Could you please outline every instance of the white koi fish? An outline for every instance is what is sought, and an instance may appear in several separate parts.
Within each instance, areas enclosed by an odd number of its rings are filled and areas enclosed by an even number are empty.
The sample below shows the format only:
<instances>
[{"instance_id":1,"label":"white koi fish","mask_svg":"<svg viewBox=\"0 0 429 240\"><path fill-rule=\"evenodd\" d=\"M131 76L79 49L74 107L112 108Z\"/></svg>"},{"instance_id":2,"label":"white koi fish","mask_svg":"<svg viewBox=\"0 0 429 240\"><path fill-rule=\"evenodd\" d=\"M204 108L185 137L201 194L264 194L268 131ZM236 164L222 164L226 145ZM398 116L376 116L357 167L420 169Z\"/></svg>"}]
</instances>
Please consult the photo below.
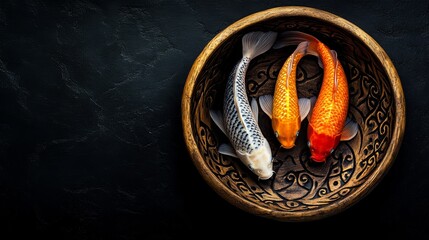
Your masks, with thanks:
<instances>
[{"instance_id":1,"label":"white koi fish","mask_svg":"<svg viewBox=\"0 0 429 240\"><path fill-rule=\"evenodd\" d=\"M236 65L229 77L225 91L223 110L223 115L220 111L210 110L210 116L217 125L229 139L232 145L226 144L221 144L218 149L221 154L227 155L238 158L254 173L262 180L270 179L273 174L273 159L270 146L266 138L264 137L258 124L258 107L256 99L252 99L252 103L250 105L245 86L245 78L248 67L251 60L269 50L274 43L277 37L277 32L251 32L244 35L242 39L242 49L243 55L240 61Z\"/></svg>"}]
</instances>

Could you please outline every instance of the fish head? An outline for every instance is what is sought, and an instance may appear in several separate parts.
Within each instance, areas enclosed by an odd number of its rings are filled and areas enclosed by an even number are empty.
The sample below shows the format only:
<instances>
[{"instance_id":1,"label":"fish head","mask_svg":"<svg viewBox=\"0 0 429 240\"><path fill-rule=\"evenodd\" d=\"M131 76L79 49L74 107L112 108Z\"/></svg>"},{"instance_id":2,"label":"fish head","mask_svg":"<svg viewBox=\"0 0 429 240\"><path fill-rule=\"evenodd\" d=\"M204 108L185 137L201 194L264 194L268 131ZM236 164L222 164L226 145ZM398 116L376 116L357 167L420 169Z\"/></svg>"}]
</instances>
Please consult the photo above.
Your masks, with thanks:
<instances>
[{"instance_id":1,"label":"fish head","mask_svg":"<svg viewBox=\"0 0 429 240\"><path fill-rule=\"evenodd\" d=\"M254 150L249 154L240 154L238 151L238 156L242 161L253 173L257 175L260 180L266 180L272 177L274 172L273 169L273 158L271 149L267 140L264 138L264 143L258 148Z\"/></svg>"},{"instance_id":2,"label":"fish head","mask_svg":"<svg viewBox=\"0 0 429 240\"><path fill-rule=\"evenodd\" d=\"M325 162L327 157L330 155L330 150L326 148L314 147L311 146L310 149L311 153L311 159L316 162ZM309 144L311 145L311 143Z\"/></svg>"},{"instance_id":3,"label":"fish head","mask_svg":"<svg viewBox=\"0 0 429 240\"><path fill-rule=\"evenodd\" d=\"M336 136L329 136L325 134L315 132L311 124L309 124L308 129L308 146L310 149L311 156L310 157L313 161L318 162L325 162L328 156L330 156L333 151L338 144L340 140L340 135Z\"/></svg>"},{"instance_id":4,"label":"fish head","mask_svg":"<svg viewBox=\"0 0 429 240\"><path fill-rule=\"evenodd\" d=\"M280 143L283 148L288 149L289 149L295 146L295 142L297 137L298 137L300 128L301 121L300 121L299 117L297 118L292 120L286 121L288 120L281 120L274 118L273 119L273 127L274 133L276 137Z\"/></svg>"}]
</instances>

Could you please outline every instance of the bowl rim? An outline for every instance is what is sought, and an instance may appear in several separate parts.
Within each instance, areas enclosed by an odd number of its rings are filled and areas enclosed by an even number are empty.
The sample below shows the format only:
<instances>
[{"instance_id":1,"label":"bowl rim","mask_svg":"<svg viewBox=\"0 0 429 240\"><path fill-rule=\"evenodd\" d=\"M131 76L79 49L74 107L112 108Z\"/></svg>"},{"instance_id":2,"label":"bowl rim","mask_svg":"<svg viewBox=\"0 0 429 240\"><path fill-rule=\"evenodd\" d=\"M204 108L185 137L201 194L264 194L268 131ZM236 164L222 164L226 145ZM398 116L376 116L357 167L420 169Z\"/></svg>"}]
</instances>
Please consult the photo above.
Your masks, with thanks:
<instances>
[{"instance_id":1,"label":"bowl rim","mask_svg":"<svg viewBox=\"0 0 429 240\"><path fill-rule=\"evenodd\" d=\"M264 217L281 221L310 221L327 217L341 212L355 204L373 189L387 173L395 159L399 151L402 141L405 129L405 99L400 79L396 70L390 58L381 46L368 34L354 24L345 19L327 11L315 8L303 6L283 6L271 8L254 13L242 18L228 26L217 34L204 48L194 62L187 77L182 95L182 124L184 140L185 140L188 152L195 166L203 178L220 196L231 204L245 211ZM381 63L383 69L386 73L392 86L395 111L395 116L391 143L387 149L385 157L389 161L382 161L376 171L369 176L368 180L347 196L333 204L321 208L303 211L289 212L269 209L248 200L240 197L227 188L210 170L204 163L204 160L198 149L197 144L192 133L191 99L192 93L195 87L196 80L204 66L205 61L209 58L216 48L234 34L252 25L257 22L265 21L282 17L302 17L313 18L325 21L357 38L363 42Z\"/></svg>"}]
</instances>

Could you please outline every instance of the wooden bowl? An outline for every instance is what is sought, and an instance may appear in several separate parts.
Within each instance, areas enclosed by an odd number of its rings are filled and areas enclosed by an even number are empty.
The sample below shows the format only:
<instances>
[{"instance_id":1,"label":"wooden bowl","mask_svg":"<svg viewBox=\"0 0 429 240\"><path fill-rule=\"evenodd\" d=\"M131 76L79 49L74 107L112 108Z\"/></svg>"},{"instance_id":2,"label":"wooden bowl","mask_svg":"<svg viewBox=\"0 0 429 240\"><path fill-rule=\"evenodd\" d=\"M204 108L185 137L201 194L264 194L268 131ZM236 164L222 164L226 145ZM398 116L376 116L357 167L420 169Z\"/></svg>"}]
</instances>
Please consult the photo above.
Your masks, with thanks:
<instances>
[{"instance_id":1,"label":"wooden bowl","mask_svg":"<svg viewBox=\"0 0 429 240\"><path fill-rule=\"evenodd\" d=\"M194 164L206 182L221 196L236 207L256 215L282 221L304 221L320 219L343 211L359 201L377 185L393 163L401 144L405 126L405 102L400 79L389 57L379 44L360 28L342 18L327 12L312 8L295 6L268 9L248 16L234 23L215 36L207 45L195 61L188 75L182 97L182 122L185 142ZM340 143L332 155L322 164L316 164L309 159L306 134L300 134L293 149L283 149L273 135L270 119L260 110L259 123L264 135L269 141L275 158L274 167L275 174L270 180L260 180L237 159L219 154L217 148L219 144L228 141L209 116L209 108L221 109L226 81L234 65L241 57L241 39L244 34L253 31L269 31L281 32L287 30L299 30L313 35L330 47L338 52L339 59L345 70L349 85L350 98L349 115L358 122L359 128L357 136L349 141ZM295 47L288 47L281 49L272 49L251 61L246 77L247 94L254 97L273 92L277 75L286 58L291 54ZM323 70L318 66L316 57L309 56L301 60L297 74L298 95L306 97L317 96L321 83ZM301 131L305 132L309 121L303 120Z\"/></svg>"}]
</instances>

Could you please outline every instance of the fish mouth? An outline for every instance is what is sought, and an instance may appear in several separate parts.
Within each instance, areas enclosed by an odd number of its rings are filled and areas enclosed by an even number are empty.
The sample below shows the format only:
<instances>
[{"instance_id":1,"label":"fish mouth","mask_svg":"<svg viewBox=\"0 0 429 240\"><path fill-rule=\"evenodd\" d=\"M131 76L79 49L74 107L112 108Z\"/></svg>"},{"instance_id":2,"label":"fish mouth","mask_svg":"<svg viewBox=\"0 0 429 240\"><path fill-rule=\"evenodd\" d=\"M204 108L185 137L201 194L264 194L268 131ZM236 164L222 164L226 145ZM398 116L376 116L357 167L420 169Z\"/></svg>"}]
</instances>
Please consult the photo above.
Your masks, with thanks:
<instances>
[{"instance_id":1,"label":"fish mouth","mask_svg":"<svg viewBox=\"0 0 429 240\"><path fill-rule=\"evenodd\" d=\"M258 177L260 181L261 180L267 180L271 178L274 174L274 171L272 172L271 173L269 176L262 176L264 177L260 176Z\"/></svg>"},{"instance_id":2,"label":"fish mouth","mask_svg":"<svg viewBox=\"0 0 429 240\"><path fill-rule=\"evenodd\" d=\"M326 157L314 155L313 157L313 154L310 158L314 161L317 162L322 163L320 162L325 162L326 159L324 158Z\"/></svg>"},{"instance_id":3,"label":"fish mouth","mask_svg":"<svg viewBox=\"0 0 429 240\"><path fill-rule=\"evenodd\" d=\"M281 147L285 149L290 149L294 147L295 145L296 144L288 145L283 145L282 143Z\"/></svg>"}]
</instances>

